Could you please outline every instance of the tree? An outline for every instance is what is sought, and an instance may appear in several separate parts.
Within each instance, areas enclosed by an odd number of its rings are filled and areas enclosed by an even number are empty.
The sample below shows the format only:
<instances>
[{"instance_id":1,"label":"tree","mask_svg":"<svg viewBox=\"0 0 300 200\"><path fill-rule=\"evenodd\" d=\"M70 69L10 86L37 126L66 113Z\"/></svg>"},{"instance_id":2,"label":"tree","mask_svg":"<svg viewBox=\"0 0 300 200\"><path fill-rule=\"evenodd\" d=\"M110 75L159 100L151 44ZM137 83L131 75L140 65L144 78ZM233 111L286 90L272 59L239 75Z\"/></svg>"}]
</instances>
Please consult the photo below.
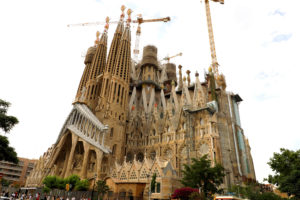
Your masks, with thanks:
<instances>
[{"instance_id":1,"label":"tree","mask_svg":"<svg viewBox=\"0 0 300 200\"><path fill-rule=\"evenodd\" d=\"M4 130L4 132L8 132L18 123L18 119L17 118L13 116L9 116L7 115L7 111L10 105L10 103L5 101L1 99L0 100L0 128Z\"/></svg>"},{"instance_id":2,"label":"tree","mask_svg":"<svg viewBox=\"0 0 300 200\"><path fill-rule=\"evenodd\" d=\"M74 174L66 178L65 184L69 184L69 188L70 186L69 190L73 190L78 182L80 181L80 177L77 175Z\"/></svg>"},{"instance_id":3,"label":"tree","mask_svg":"<svg viewBox=\"0 0 300 200\"><path fill-rule=\"evenodd\" d=\"M18 123L18 119L16 117L7 115L7 111L10 105L10 103L0 99L0 129L1 129L6 133L7 133ZM17 153L15 152L14 148L9 146L9 142L7 137L3 136L0 135L0 160L4 160L9 162L18 163Z\"/></svg>"},{"instance_id":4,"label":"tree","mask_svg":"<svg viewBox=\"0 0 300 200\"><path fill-rule=\"evenodd\" d=\"M5 187L8 187L10 184L11 183L7 180L3 178L0 180L0 184Z\"/></svg>"},{"instance_id":5,"label":"tree","mask_svg":"<svg viewBox=\"0 0 300 200\"><path fill-rule=\"evenodd\" d=\"M155 172L152 177L151 184L150 185L151 193L154 193L155 192L156 178L157 176Z\"/></svg>"},{"instance_id":6,"label":"tree","mask_svg":"<svg viewBox=\"0 0 300 200\"><path fill-rule=\"evenodd\" d=\"M219 192L218 187L219 186L223 183L223 177L225 176L224 172L224 168L219 164L217 164L213 167L211 167L211 162L207 157L207 155L203 155L200 159L192 158L192 164L190 165L184 165L184 169L182 170L183 176L181 183L185 186L193 188L200 188L202 193L203 193L204 197L208 197L217 192Z\"/></svg>"},{"instance_id":7,"label":"tree","mask_svg":"<svg viewBox=\"0 0 300 200\"><path fill-rule=\"evenodd\" d=\"M262 185L258 183L254 183L256 184L251 184L244 186L236 185L230 186L232 187L227 190L230 190L228 191L236 194L236 196L240 196L243 198L249 199L252 200L282 200L284 199L274 193L269 191L267 192L264 191L266 190L262 190L260 186Z\"/></svg>"},{"instance_id":8,"label":"tree","mask_svg":"<svg viewBox=\"0 0 300 200\"><path fill-rule=\"evenodd\" d=\"M295 200L296 199L300 199L300 150L294 151L289 150L287 149L281 148L279 153L274 153L273 156L268 163L272 170L274 171L275 175L269 175L268 179L269 183L275 184L281 192L286 192L289 196L294 195Z\"/></svg>"},{"instance_id":9,"label":"tree","mask_svg":"<svg viewBox=\"0 0 300 200\"><path fill-rule=\"evenodd\" d=\"M109 188L107 184L106 185L106 181L100 180L98 181L97 182L97 191L100 195L100 200L102 200L104 195L109 191Z\"/></svg>"},{"instance_id":10,"label":"tree","mask_svg":"<svg viewBox=\"0 0 300 200\"><path fill-rule=\"evenodd\" d=\"M4 160L10 162L12 162L16 164L18 163L17 153L15 152L14 148L9 146L9 142L7 137L0 135L0 160Z\"/></svg>"},{"instance_id":11,"label":"tree","mask_svg":"<svg viewBox=\"0 0 300 200\"><path fill-rule=\"evenodd\" d=\"M89 183L87 179L82 180L78 181L76 185L75 186L75 190L78 191L87 191L89 187Z\"/></svg>"},{"instance_id":12,"label":"tree","mask_svg":"<svg viewBox=\"0 0 300 200\"><path fill-rule=\"evenodd\" d=\"M45 186L46 187L50 189L54 189L58 188L57 185L58 187L57 181L57 177L55 176L48 176L44 178L43 183Z\"/></svg>"}]
</instances>

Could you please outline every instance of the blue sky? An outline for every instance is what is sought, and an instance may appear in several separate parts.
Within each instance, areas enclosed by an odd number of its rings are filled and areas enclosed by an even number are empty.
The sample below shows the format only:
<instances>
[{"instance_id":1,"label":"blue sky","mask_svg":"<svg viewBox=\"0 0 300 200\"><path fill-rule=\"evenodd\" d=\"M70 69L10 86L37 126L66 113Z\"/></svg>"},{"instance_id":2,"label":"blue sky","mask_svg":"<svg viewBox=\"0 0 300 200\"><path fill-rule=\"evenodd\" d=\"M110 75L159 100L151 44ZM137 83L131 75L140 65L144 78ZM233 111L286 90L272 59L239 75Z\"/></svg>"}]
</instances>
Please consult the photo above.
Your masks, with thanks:
<instances>
[{"instance_id":1,"label":"blue sky","mask_svg":"<svg viewBox=\"0 0 300 200\"><path fill-rule=\"evenodd\" d=\"M171 23L153 23L143 24L140 46L140 51L144 45L153 44L157 46L160 58L182 52L183 56L172 60L176 64L182 64L184 71L191 70L193 75L197 70L203 82L203 72L210 65L210 55L204 5L197 1L165 0L140 1L134 0L84 0L47 1L31 0L0 1L1 36L0 41L0 66L1 70L0 87L1 97L13 103L9 113L18 117L20 122L9 135L10 140L20 156L31 158L37 158L55 142L61 127L71 108L84 66L81 53L94 43L96 30L103 31L103 26L77 27L67 28L67 24L98 21L104 21L107 15L114 20L119 18L122 3L133 9L133 17L142 12L144 18L171 17ZM244 101L240 105L241 121L245 134L249 139L258 180L262 181L271 171L266 163L275 151L282 147L292 149L299 149L300 141L298 122L300 112L298 86L300 33L298 20L300 16L298 9L300 4L299 0L254 0L250 1L226 0L224 5L211 2L211 8L217 55L221 73L225 75L229 91L240 94ZM115 26L111 25L109 31L109 40L111 40ZM136 26L132 26L132 39L134 44Z\"/></svg>"}]
</instances>

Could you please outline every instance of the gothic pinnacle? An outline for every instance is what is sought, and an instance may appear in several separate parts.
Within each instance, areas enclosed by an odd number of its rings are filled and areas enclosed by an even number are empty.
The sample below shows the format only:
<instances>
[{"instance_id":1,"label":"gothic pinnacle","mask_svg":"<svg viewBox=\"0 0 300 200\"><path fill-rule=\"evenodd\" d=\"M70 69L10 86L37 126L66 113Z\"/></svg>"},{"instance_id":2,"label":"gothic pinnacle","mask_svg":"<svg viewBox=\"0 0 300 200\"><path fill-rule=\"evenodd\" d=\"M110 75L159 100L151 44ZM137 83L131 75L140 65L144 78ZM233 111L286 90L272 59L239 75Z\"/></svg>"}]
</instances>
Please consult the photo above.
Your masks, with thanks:
<instances>
[{"instance_id":1,"label":"gothic pinnacle","mask_svg":"<svg viewBox=\"0 0 300 200\"><path fill-rule=\"evenodd\" d=\"M122 22L125 16L124 11L126 8L123 4L121 7L122 14L121 12L120 19L121 21L122 19Z\"/></svg>"},{"instance_id":2,"label":"gothic pinnacle","mask_svg":"<svg viewBox=\"0 0 300 200\"><path fill-rule=\"evenodd\" d=\"M179 84L178 89L181 90L183 85L182 76L182 70L181 72L182 66L180 65L178 66L179 70Z\"/></svg>"},{"instance_id":3,"label":"gothic pinnacle","mask_svg":"<svg viewBox=\"0 0 300 200\"><path fill-rule=\"evenodd\" d=\"M96 39L94 43L95 46L99 44L100 38L99 40L100 32L98 30L96 33Z\"/></svg>"},{"instance_id":4,"label":"gothic pinnacle","mask_svg":"<svg viewBox=\"0 0 300 200\"><path fill-rule=\"evenodd\" d=\"M127 22L127 26L130 26L131 20L131 13L134 12L130 9L128 9L127 12L128 17Z\"/></svg>"},{"instance_id":5,"label":"gothic pinnacle","mask_svg":"<svg viewBox=\"0 0 300 200\"><path fill-rule=\"evenodd\" d=\"M186 71L187 75L188 87L190 86L190 80L191 82L190 75L191 71L189 70Z\"/></svg>"}]
</instances>

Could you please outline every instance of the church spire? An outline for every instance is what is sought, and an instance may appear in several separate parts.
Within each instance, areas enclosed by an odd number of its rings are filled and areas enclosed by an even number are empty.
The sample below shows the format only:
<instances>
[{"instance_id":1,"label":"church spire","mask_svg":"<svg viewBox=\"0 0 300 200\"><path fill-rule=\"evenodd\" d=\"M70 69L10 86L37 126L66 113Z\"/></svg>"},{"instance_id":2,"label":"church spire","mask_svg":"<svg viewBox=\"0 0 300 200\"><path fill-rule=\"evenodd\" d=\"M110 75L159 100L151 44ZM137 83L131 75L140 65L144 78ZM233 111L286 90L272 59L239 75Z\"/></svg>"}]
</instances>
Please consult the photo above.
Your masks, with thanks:
<instances>
[{"instance_id":1,"label":"church spire","mask_svg":"<svg viewBox=\"0 0 300 200\"><path fill-rule=\"evenodd\" d=\"M90 72L91 66L93 59L94 56L96 52L96 45L98 40L99 42L99 38L100 32L97 31L96 36L95 45L89 48L87 51L84 63L85 64L85 68L79 84L78 90L76 95L74 103L80 102L83 103L85 99L86 88L86 84L88 80Z\"/></svg>"},{"instance_id":2,"label":"church spire","mask_svg":"<svg viewBox=\"0 0 300 200\"><path fill-rule=\"evenodd\" d=\"M109 27L109 19L107 16L106 20L106 24L104 28L104 31L99 41L96 41L97 45L97 49L94 57L92 62L91 69L89 74L89 78L87 82L86 87L87 91L86 92L85 99L86 103L93 112L94 110L97 105L99 95L102 84L103 78L102 79L104 69L106 64L107 44L107 31Z\"/></svg>"},{"instance_id":3,"label":"church spire","mask_svg":"<svg viewBox=\"0 0 300 200\"><path fill-rule=\"evenodd\" d=\"M113 68L115 65L118 50L120 43L121 37L124 30L124 18L125 14L124 13L125 7L123 4L121 8L122 13L112 40L108 56L106 65L104 69L103 76L103 83L101 87L100 100L99 98L98 107L95 109L98 111L102 110L105 106L106 105L108 92L111 86L110 87L110 82L112 74Z\"/></svg>"},{"instance_id":4,"label":"church spire","mask_svg":"<svg viewBox=\"0 0 300 200\"><path fill-rule=\"evenodd\" d=\"M109 110L113 113L118 116L119 121L125 121L125 113L127 108L129 89L130 76L131 56L131 37L130 24L131 20L130 16L132 11L128 8L128 17L126 27L122 35L119 48L118 50L114 68L112 74L110 85L111 85L109 93Z\"/></svg>"},{"instance_id":5,"label":"church spire","mask_svg":"<svg viewBox=\"0 0 300 200\"><path fill-rule=\"evenodd\" d=\"M109 27L108 22L109 22L109 18L107 16L106 20L106 24L104 28L104 31L100 39L99 38L100 34L101 33L97 32L97 38L95 42L96 51L95 52L91 63L88 70L85 70L88 72L83 74L85 83L83 91L81 92L81 96L79 99L80 102L85 103L89 106L92 111L94 111L95 107L96 107L101 87L102 83L102 76L99 75L103 74L103 73L105 66L106 62L107 46L107 31Z\"/></svg>"}]
</instances>

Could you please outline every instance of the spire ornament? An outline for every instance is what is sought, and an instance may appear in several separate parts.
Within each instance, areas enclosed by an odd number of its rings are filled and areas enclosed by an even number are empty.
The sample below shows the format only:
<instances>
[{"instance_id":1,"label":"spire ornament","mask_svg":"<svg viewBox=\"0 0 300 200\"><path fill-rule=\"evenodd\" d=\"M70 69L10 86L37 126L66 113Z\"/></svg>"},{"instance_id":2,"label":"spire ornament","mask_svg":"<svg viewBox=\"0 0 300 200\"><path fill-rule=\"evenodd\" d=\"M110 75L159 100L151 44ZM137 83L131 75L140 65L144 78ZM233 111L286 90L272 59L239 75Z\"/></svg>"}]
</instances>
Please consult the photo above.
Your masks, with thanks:
<instances>
[{"instance_id":1,"label":"spire ornament","mask_svg":"<svg viewBox=\"0 0 300 200\"><path fill-rule=\"evenodd\" d=\"M124 12L126 8L123 4L121 7L122 14L121 12L120 19L121 21L122 19L122 22L125 16Z\"/></svg>"},{"instance_id":2,"label":"spire ornament","mask_svg":"<svg viewBox=\"0 0 300 200\"><path fill-rule=\"evenodd\" d=\"M104 32L107 32L109 28L109 23L110 19L107 15L106 19L106 23L104 27Z\"/></svg>"},{"instance_id":3,"label":"spire ornament","mask_svg":"<svg viewBox=\"0 0 300 200\"><path fill-rule=\"evenodd\" d=\"M180 65L178 66L179 70L179 84L178 89L181 90L182 90L183 83L182 76L182 66Z\"/></svg>"},{"instance_id":4,"label":"spire ornament","mask_svg":"<svg viewBox=\"0 0 300 200\"><path fill-rule=\"evenodd\" d=\"M190 86L190 80L191 82L190 75L191 71L189 70L186 71L187 75L188 87Z\"/></svg>"},{"instance_id":5,"label":"spire ornament","mask_svg":"<svg viewBox=\"0 0 300 200\"><path fill-rule=\"evenodd\" d=\"M128 9L127 12L128 17L127 22L127 26L129 26L131 22L131 13L134 12L130 9Z\"/></svg>"},{"instance_id":6,"label":"spire ornament","mask_svg":"<svg viewBox=\"0 0 300 200\"><path fill-rule=\"evenodd\" d=\"M96 39L94 43L95 46L99 44L100 38L99 40L100 34L100 32L98 30L96 33Z\"/></svg>"}]
</instances>

